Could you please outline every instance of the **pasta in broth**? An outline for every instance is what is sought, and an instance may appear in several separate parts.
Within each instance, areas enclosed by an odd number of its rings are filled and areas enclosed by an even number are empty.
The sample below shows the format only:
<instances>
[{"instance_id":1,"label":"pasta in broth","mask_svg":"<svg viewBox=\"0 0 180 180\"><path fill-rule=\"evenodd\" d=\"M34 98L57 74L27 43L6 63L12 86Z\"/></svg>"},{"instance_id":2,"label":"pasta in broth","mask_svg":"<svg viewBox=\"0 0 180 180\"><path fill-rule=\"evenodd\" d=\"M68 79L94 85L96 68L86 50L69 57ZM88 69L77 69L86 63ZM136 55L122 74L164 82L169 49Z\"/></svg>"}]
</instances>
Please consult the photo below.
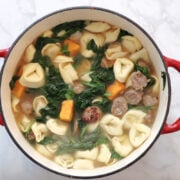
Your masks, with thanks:
<instances>
[{"instance_id":1,"label":"pasta in broth","mask_svg":"<svg viewBox=\"0 0 180 180\"><path fill-rule=\"evenodd\" d=\"M58 25L46 31L38 37L26 48L16 72L10 83L12 91L12 108L18 125L25 138L27 139L38 152L65 168L84 169L92 169L104 166L110 165L126 157L145 142L150 135L158 104L159 88L159 81L153 67L147 51L138 38L125 30L105 22L81 21L74 21Z\"/></svg>"}]
</instances>

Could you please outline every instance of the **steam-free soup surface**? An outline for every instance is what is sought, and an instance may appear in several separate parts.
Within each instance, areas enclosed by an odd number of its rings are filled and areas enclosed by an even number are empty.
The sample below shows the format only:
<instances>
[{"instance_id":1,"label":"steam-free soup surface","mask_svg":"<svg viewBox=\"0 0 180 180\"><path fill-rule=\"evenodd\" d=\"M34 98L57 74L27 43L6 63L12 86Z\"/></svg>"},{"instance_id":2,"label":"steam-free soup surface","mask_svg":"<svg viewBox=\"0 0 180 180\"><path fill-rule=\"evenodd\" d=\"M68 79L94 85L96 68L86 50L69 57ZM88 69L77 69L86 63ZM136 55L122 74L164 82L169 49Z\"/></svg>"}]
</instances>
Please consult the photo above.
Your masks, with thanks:
<instances>
[{"instance_id":1,"label":"steam-free soup surface","mask_svg":"<svg viewBox=\"0 0 180 180\"><path fill-rule=\"evenodd\" d=\"M158 104L159 88L159 82L147 51L143 46L140 40L132 34L125 30L105 22L83 21L74 21L60 24L44 32L35 39L26 48L10 84L12 91L12 107L16 121L22 133L29 143L40 153L65 168L82 169L93 169L98 167L110 165L126 157L139 147L147 140L151 133L151 128L155 117Z\"/></svg>"}]
</instances>

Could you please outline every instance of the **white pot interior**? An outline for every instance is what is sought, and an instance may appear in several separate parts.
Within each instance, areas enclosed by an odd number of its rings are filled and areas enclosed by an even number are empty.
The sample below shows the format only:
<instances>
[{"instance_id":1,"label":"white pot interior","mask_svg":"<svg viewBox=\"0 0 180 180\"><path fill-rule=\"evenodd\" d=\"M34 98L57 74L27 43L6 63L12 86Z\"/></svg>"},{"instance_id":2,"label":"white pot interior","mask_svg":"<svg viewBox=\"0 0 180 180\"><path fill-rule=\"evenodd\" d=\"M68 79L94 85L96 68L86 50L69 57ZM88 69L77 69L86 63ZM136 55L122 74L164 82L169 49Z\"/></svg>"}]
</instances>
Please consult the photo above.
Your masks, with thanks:
<instances>
[{"instance_id":1,"label":"white pot interior","mask_svg":"<svg viewBox=\"0 0 180 180\"><path fill-rule=\"evenodd\" d=\"M36 23L32 26L23 34L20 37L14 44L7 59L6 63L3 70L1 86L1 99L3 116L4 116L7 128L14 140L23 151L31 158L45 167L49 169L58 173L63 174L70 176L86 177L101 176L122 169L133 162L141 156L151 145L154 141L158 135L168 111L168 106L170 99L169 95L170 83L168 80L163 91L163 84L161 76L161 72L166 71L160 55L157 49L147 35L133 23L125 18L114 13L94 8L76 8L74 9L70 9L63 11L57 12L46 17ZM120 161L110 166L92 170L73 170L65 169L56 164L42 156L37 152L33 148L24 138L16 125L12 110L11 109L11 103L9 83L12 77L24 50L31 42L34 39L44 31L51 28L56 25L68 21L72 21L75 20L90 20L105 21L111 24L117 25L133 34L138 37L141 41L144 47L148 50L149 54L158 76L160 80L160 99L158 111L152 130L151 136L149 138L143 145L132 153L127 157Z\"/></svg>"}]
</instances>

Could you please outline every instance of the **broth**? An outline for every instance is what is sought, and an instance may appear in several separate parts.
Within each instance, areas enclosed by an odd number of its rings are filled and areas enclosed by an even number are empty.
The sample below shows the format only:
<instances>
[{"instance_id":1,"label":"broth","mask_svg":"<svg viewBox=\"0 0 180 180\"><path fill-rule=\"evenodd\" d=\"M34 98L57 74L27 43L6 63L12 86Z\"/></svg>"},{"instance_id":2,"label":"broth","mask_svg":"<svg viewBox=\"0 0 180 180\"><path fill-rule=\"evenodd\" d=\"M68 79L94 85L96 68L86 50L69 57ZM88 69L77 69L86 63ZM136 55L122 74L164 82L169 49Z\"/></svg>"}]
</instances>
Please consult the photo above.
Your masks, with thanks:
<instances>
[{"instance_id":1,"label":"broth","mask_svg":"<svg viewBox=\"0 0 180 180\"><path fill-rule=\"evenodd\" d=\"M46 31L38 37L26 48L16 72L11 81L10 86L12 90L12 107L16 121L22 133L29 143L40 153L65 168L82 169L92 169L104 166L110 165L126 157L147 140L151 132L151 128L155 118L158 105L159 91L159 81L147 51L137 37L119 27L104 22L82 21L74 21L61 24Z\"/></svg>"}]
</instances>

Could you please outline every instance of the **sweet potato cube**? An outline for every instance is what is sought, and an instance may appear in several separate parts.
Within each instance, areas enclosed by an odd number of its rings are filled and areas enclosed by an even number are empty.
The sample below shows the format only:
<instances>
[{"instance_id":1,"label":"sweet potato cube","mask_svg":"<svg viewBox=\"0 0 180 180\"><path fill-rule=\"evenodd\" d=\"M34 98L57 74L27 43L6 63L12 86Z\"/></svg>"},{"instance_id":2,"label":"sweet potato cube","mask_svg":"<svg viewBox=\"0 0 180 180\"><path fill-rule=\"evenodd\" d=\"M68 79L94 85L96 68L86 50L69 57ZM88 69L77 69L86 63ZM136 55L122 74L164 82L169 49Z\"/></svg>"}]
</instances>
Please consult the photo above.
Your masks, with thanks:
<instances>
[{"instance_id":1,"label":"sweet potato cube","mask_svg":"<svg viewBox=\"0 0 180 180\"><path fill-rule=\"evenodd\" d=\"M107 87L106 92L110 94L108 97L109 100L113 100L115 98L121 93L124 91L125 87L124 83L118 82L120 81L115 80L114 82Z\"/></svg>"},{"instance_id":2,"label":"sweet potato cube","mask_svg":"<svg viewBox=\"0 0 180 180\"><path fill-rule=\"evenodd\" d=\"M64 45L67 45L68 46L68 50L70 54L70 56L74 56L80 52L80 45L79 44L72 41L73 40L68 40L68 39L64 41Z\"/></svg>"},{"instance_id":3,"label":"sweet potato cube","mask_svg":"<svg viewBox=\"0 0 180 180\"><path fill-rule=\"evenodd\" d=\"M14 96L15 95L17 98L22 98L20 97L24 94L26 87L22 85L21 85L19 81L16 81L12 92Z\"/></svg>"},{"instance_id":4,"label":"sweet potato cube","mask_svg":"<svg viewBox=\"0 0 180 180\"><path fill-rule=\"evenodd\" d=\"M64 100L61 105L61 110L59 116L60 120L66 121L67 122L71 122L73 118L74 108L74 101L72 100Z\"/></svg>"}]
</instances>

